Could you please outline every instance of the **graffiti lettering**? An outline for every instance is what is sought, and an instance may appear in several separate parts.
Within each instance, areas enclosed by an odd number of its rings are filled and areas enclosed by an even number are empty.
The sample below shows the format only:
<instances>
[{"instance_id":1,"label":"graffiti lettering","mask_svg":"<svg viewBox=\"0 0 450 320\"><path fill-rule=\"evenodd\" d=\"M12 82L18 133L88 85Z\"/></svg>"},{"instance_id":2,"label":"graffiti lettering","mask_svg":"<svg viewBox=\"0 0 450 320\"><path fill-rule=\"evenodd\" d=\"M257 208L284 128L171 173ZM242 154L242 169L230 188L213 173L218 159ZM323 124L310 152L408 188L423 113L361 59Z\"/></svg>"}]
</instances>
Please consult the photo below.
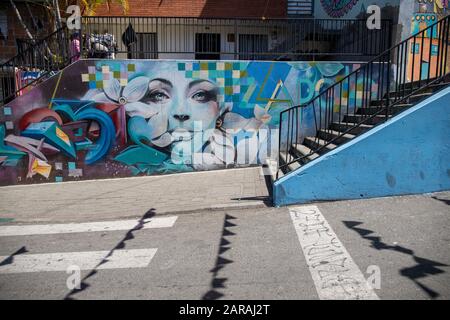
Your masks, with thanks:
<instances>
[{"instance_id":1,"label":"graffiti lettering","mask_svg":"<svg viewBox=\"0 0 450 320\"><path fill-rule=\"evenodd\" d=\"M345 248L339 240L319 210L314 206L304 206L290 209L291 217L294 223L306 261L316 285L320 297L324 299L357 299L364 298L377 299L376 295L371 290L364 277L349 255Z\"/></svg>"}]
</instances>

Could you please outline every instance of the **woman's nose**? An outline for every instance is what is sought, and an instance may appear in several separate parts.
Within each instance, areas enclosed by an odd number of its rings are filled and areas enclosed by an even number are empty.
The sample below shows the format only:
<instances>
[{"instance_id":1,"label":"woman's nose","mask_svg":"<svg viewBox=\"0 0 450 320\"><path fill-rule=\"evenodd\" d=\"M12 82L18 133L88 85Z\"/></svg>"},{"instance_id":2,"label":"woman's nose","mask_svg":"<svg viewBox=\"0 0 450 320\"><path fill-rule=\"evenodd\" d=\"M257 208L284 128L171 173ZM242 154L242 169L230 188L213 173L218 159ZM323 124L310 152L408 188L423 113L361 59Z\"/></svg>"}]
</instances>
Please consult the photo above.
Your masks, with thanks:
<instances>
[{"instance_id":1,"label":"woman's nose","mask_svg":"<svg viewBox=\"0 0 450 320\"><path fill-rule=\"evenodd\" d=\"M178 121L182 122L186 121L190 119L190 116L186 114L176 114L172 116Z\"/></svg>"}]
</instances>

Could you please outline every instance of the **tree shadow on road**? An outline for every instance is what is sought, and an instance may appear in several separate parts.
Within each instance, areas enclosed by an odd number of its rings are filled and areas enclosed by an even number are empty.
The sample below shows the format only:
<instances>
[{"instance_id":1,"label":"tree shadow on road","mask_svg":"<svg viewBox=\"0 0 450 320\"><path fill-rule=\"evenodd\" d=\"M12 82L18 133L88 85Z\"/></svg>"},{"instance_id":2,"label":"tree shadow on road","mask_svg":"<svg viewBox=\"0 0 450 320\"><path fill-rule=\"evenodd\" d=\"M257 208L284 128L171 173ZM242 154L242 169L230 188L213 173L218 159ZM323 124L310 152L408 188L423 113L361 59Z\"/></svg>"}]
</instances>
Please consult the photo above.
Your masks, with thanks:
<instances>
[{"instance_id":1,"label":"tree shadow on road","mask_svg":"<svg viewBox=\"0 0 450 320\"><path fill-rule=\"evenodd\" d=\"M80 288L76 288L72 290L65 296L64 300L74 300L73 296L76 294L86 290L90 286L86 281L90 278L97 274L97 269L102 265L107 262L109 257L111 257L115 250L122 249L126 248L126 242L130 240L135 239L133 233L143 228L145 224L150 221L144 221L155 216L155 210L156 209L152 208L145 213L138 221L136 225L132 229L128 230L124 237L118 242L116 246L114 246L102 260L82 279L80 284Z\"/></svg>"},{"instance_id":2,"label":"tree shadow on road","mask_svg":"<svg viewBox=\"0 0 450 320\"><path fill-rule=\"evenodd\" d=\"M229 279L227 278L218 277L220 272L227 264L233 263L233 261L225 258L222 255L231 248L231 242L226 238L236 235L228 229L237 225L229 221L237 219L231 215L225 214L223 227L221 236L220 241L218 253L216 261L214 268L210 271L212 274L212 278L210 286L210 290L203 295L202 300L217 300L225 295L220 290L225 288L225 282Z\"/></svg>"},{"instance_id":3,"label":"tree shadow on road","mask_svg":"<svg viewBox=\"0 0 450 320\"><path fill-rule=\"evenodd\" d=\"M445 271L437 267L448 267L446 264L416 256L413 250L397 245L390 245L382 241L381 237L372 235L375 231L358 227L364 223L357 221L343 221L344 225L350 229L358 233L362 238L371 242L371 247L377 250L390 250L411 256L416 264L413 266L400 269L400 273L401 275L410 279L430 297L434 299L440 296L439 293L424 285L418 280L429 276L444 273Z\"/></svg>"}]
</instances>

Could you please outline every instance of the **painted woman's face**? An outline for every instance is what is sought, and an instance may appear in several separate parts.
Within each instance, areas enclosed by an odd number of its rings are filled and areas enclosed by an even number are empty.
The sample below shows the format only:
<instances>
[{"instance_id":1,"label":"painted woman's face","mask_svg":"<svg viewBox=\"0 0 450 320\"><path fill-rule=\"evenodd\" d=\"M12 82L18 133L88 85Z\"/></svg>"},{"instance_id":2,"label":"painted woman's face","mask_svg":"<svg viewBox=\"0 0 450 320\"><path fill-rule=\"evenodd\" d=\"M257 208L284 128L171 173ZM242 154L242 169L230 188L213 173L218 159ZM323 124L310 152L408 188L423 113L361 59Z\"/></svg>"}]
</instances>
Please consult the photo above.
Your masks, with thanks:
<instances>
[{"instance_id":1,"label":"painted woman's face","mask_svg":"<svg viewBox=\"0 0 450 320\"><path fill-rule=\"evenodd\" d=\"M156 107L164 115L163 119L167 121L167 130L172 136L174 142L185 141L190 141L193 137L194 133L215 127L216 121L220 114L218 99L218 90L217 86L208 80L196 79L187 79L179 72L175 72L169 75L153 78L149 83L149 89L147 95L141 101L153 108Z\"/></svg>"}]
</instances>

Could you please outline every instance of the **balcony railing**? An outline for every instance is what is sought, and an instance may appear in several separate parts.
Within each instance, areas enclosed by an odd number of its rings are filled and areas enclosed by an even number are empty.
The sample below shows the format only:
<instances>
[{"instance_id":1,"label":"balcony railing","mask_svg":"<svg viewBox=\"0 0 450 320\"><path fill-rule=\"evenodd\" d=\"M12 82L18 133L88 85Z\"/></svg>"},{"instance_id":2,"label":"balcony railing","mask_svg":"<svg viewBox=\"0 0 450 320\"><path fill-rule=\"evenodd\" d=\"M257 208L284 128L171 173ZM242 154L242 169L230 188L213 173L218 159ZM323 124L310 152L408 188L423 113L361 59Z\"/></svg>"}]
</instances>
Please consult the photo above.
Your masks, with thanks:
<instances>
[{"instance_id":1,"label":"balcony railing","mask_svg":"<svg viewBox=\"0 0 450 320\"><path fill-rule=\"evenodd\" d=\"M186 18L162 17L82 17L83 57L108 58L162 59L219 59L242 60L355 60L363 61L368 60L389 48L391 44L392 24L390 20L382 20L380 29L369 30L366 25L366 20L296 18L274 19Z\"/></svg>"}]
</instances>

